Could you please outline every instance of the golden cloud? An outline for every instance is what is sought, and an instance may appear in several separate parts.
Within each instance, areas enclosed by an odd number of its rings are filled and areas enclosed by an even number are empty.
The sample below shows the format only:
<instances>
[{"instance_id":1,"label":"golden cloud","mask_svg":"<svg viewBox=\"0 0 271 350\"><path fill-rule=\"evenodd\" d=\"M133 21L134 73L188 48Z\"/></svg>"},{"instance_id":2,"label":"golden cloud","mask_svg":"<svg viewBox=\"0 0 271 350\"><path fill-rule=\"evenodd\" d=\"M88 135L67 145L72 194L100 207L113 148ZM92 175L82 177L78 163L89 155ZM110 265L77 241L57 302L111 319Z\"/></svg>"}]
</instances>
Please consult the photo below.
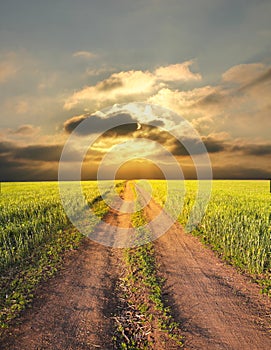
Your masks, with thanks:
<instances>
[{"instance_id":1,"label":"golden cloud","mask_svg":"<svg viewBox=\"0 0 271 350\"><path fill-rule=\"evenodd\" d=\"M208 85L200 88L196 88L188 91L172 90L168 88L164 88L158 91L158 93L150 97L148 100L149 103L157 104L170 109L178 113L185 114L191 114L191 110L193 107L193 112L197 114L199 113L202 114L202 108L196 108L196 104L201 102L205 98L213 94L217 93L217 88Z\"/></svg>"},{"instance_id":2,"label":"golden cloud","mask_svg":"<svg viewBox=\"0 0 271 350\"><path fill-rule=\"evenodd\" d=\"M135 71L124 71L112 74L109 78L102 81L93 86L88 86L77 92L76 92L66 100L64 107L67 111L80 104L84 104L96 108L100 108L108 103L123 102L127 99L142 99L149 95L161 87L161 84L156 85L156 77L151 73L147 71Z\"/></svg>"},{"instance_id":3,"label":"golden cloud","mask_svg":"<svg viewBox=\"0 0 271 350\"><path fill-rule=\"evenodd\" d=\"M186 62L178 64L169 65L169 66L160 67L155 70L155 74L157 78L163 81L198 81L202 79L202 76L198 73L194 73L190 71L190 67L193 63L193 61L186 61Z\"/></svg>"},{"instance_id":4,"label":"golden cloud","mask_svg":"<svg viewBox=\"0 0 271 350\"><path fill-rule=\"evenodd\" d=\"M192 65L193 61L188 61L183 63L161 67L157 68L154 72L136 70L124 71L112 74L109 78L99 82L93 86L87 86L71 95L65 102L64 109L69 110L79 105L82 105L91 109L101 108L109 104L126 102L127 101L142 101L166 86L166 83L181 81L190 81L201 80L201 75L199 74L192 73L189 68Z\"/></svg>"},{"instance_id":5,"label":"golden cloud","mask_svg":"<svg viewBox=\"0 0 271 350\"><path fill-rule=\"evenodd\" d=\"M86 87L66 99L65 108L70 109L76 106L87 106L95 110L110 104L136 101L141 101L162 106L176 112L191 122L194 127L203 135L225 131L229 133L234 137L238 136L247 138L254 137L258 133L258 138L263 140L267 138L269 130L266 126L270 118L271 106L270 102L271 86L271 68L261 63L244 64L232 67L223 74L220 83L216 85L207 85L188 90L182 90L170 87L170 82L165 79L173 79L180 66L188 68L191 60L182 64L157 68L155 72L145 71L129 71L112 74L109 78L99 82L94 86ZM164 81L157 76L163 77Z\"/></svg>"}]
</instances>

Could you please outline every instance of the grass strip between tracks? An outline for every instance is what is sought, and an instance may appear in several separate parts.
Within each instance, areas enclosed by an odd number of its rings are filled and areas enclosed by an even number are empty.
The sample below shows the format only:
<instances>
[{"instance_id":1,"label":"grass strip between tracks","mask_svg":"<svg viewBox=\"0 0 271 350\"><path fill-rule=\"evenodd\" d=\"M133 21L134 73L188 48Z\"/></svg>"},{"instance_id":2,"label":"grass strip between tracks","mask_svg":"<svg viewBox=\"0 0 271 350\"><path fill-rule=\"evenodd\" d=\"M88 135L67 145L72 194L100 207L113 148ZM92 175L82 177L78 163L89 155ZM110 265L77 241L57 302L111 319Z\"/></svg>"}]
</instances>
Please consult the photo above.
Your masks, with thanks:
<instances>
[{"instance_id":1,"label":"grass strip between tracks","mask_svg":"<svg viewBox=\"0 0 271 350\"><path fill-rule=\"evenodd\" d=\"M163 280L158 276L153 242L149 242L150 233L144 226L147 222L143 210L139 210L132 215L132 224L137 230L138 239L141 243L143 238L147 243L138 247L126 249L124 253L124 259L126 263L126 271L119 284L120 294L120 298L123 304L120 312L115 318L117 325L117 332L114 338L116 349L159 349L159 346L169 346L173 349L181 348L183 345L183 338L180 333L179 324L175 322L171 314L171 309L165 305L166 300L164 298L162 289L163 285Z\"/></svg>"}]
</instances>

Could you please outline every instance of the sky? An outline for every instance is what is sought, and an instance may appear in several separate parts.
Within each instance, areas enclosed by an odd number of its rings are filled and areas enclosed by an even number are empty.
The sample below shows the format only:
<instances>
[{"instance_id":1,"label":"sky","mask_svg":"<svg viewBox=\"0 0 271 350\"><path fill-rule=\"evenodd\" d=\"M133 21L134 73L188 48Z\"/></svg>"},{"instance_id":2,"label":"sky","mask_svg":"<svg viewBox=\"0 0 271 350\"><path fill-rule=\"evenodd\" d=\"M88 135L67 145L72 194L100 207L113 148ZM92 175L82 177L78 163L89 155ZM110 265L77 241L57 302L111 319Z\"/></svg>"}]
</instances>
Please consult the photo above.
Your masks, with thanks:
<instances>
[{"instance_id":1,"label":"sky","mask_svg":"<svg viewBox=\"0 0 271 350\"><path fill-rule=\"evenodd\" d=\"M93 126L78 141L66 162L72 166L79 162L79 143L87 141L95 134L97 139L84 159L82 178L95 178L101 160L109 152L120 168L118 172L120 177L161 177L160 164L167 164L164 150L160 149L159 145L172 154L183 168L186 178L195 177L191 157L181 144L184 137L190 144L196 140L182 133L182 119L186 120L199 135L210 158L214 178L271 178L271 142L270 137L271 115L271 2L267 0L196 0L77 0L23 0L0 1L0 98L1 108L0 131L0 181L57 180L59 163L63 148L80 122L90 118ZM131 106L139 102L149 106L161 106L180 116L172 120L155 109L156 113L149 113L149 119L133 113ZM111 123L112 118L128 125L100 135ZM117 158L120 143L126 150L126 156ZM178 130L175 140L169 133L173 130ZM123 110L117 107L123 104L130 106ZM111 108L110 114L103 113L105 108Z\"/></svg>"}]
</instances>

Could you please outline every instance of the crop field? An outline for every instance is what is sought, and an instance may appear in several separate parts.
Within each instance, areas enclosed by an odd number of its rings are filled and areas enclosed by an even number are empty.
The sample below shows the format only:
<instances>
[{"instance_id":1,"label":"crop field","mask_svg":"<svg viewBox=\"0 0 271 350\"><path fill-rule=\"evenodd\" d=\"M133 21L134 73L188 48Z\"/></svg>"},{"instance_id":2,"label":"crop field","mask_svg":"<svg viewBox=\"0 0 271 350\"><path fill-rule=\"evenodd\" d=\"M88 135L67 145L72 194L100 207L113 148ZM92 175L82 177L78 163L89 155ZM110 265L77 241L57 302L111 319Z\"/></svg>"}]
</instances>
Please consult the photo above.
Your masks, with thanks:
<instances>
[{"instance_id":1,"label":"crop field","mask_svg":"<svg viewBox=\"0 0 271 350\"><path fill-rule=\"evenodd\" d=\"M1 276L0 283L1 289L0 298L0 322L2 327L6 327L6 322L15 317L32 300L32 292L39 281L50 277L57 269L64 251L76 248L83 237L71 224L62 206L57 182L46 182L42 183L2 183L0 201L0 264ZM218 252L220 256L242 270L255 276L263 286L263 290L270 294L271 248L270 232L271 228L271 198L268 181L230 181L213 181L211 196L202 221L191 231ZM195 200L198 187L197 181L190 180L183 183L176 181L172 181L170 187L171 191L165 210L171 214L185 227ZM109 210L108 205L104 202L96 182L83 182L83 192L88 204L101 219ZM151 188L153 199L163 207L166 201L167 186L165 181L152 180L148 182ZM71 200L70 209L76 211L76 201ZM183 208L180 212L176 211L180 202ZM107 195L110 201L110 192L106 186ZM94 219L93 228L98 223Z\"/></svg>"},{"instance_id":2,"label":"crop field","mask_svg":"<svg viewBox=\"0 0 271 350\"><path fill-rule=\"evenodd\" d=\"M0 267L3 269L28 257L34 249L44 243L54 239L58 232L70 226L69 222L62 205L60 198L58 184L57 182L50 182L46 183L3 183L0 200ZM83 191L87 202L90 206L94 200L100 197L100 193L96 182L85 182L83 185ZM101 201L96 201L96 210L95 211L97 215L103 216L108 207ZM72 210L75 204L72 200L70 204ZM67 183L70 188L72 184ZM100 206L97 205L100 202Z\"/></svg>"},{"instance_id":3,"label":"crop field","mask_svg":"<svg viewBox=\"0 0 271 350\"><path fill-rule=\"evenodd\" d=\"M97 244L90 244L74 226L67 215L82 218L85 225L85 217L80 215L81 210L92 210L96 215L87 220L87 228L91 231L105 215L120 226L128 220L141 237L149 238L154 226L149 231L142 227L159 213L158 204L188 231L217 252L221 258L245 273L260 284L263 291L270 295L271 247L270 235L271 227L271 205L268 181L213 181L211 193L206 192L208 182L151 180L132 182L117 181L113 184L106 181L98 184L94 181L81 182L83 198L78 196L78 183L70 182L63 183L62 194L67 193L65 211L60 194L58 182L30 183L2 183L0 201L0 328L8 328L11 324L11 320L18 317L34 298L38 285L53 276L65 263L64 257L76 255L76 259L82 258L80 269L85 269L85 279L94 272L93 265L104 264L105 271L97 269L98 276L93 279L97 291L97 284L101 290L95 297L98 304L102 301L103 280L99 281L101 274L105 276L111 269L104 263L110 261L112 252L110 248ZM164 298L163 289L167 279L171 279L169 283L176 285L180 270L186 263L188 268L199 260L188 260L192 251L187 244L181 244L188 236L173 228L171 237L166 234L156 241L134 248L122 249L123 263L117 289L110 298L120 298L122 304L121 313L113 314L116 328L112 337L116 348L133 348L132 345L149 346L153 342L147 337L154 327L168 341L181 346L184 338L179 324L171 314L171 304ZM120 212L116 218L116 212L109 209L116 193L121 194L124 199L130 201L133 197L136 210L129 218ZM161 279L160 263L156 263L157 257L163 261L169 258L172 272L178 263L176 275L165 275ZM186 275L184 266L183 276L186 281L177 294L183 292L183 288L189 288L188 296L196 285L190 275ZM142 209L142 196L147 190L152 196L152 200ZM73 264L69 270L69 276L73 276L72 281L76 280L78 268L73 271ZM77 288L91 282L86 279L82 282L80 274ZM201 261L202 270L206 271L209 265ZM82 250L83 244L89 244L89 250ZM89 261L84 259L81 254L89 254ZM165 221L169 217L163 213ZM46 317L43 320L48 328ZM78 210L78 204L84 204ZM180 250L177 256L175 248ZM61 282L57 288L63 288ZM224 307L225 298L220 307ZM92 313L88 318L92 321ZM182 256L181 263L178 255ZM84 266L87 261L90 265ZM76 291L73 298L77 297Z\"/></svg>"},{"instance_id":4,"label":"crop field","mask_svg":"<svg viewBox=\"0 0 271 350\"><path fill-rule=\"evenodd\" d=\"M63 208L60 198L58 183L54 182L34 183L2 183L0 199L0 269L1 273L0 286L0 326L5 327L7 321L12 318L31 301L33 289L39 281L52 275L56 270L63 252L77 247L82 235L76 230L72 226ZM103 217L108 210L108 206L102 199L96 182L84 182L82 187L84 195L89 206L93 208L97 217ZM71 210L76 203L71 200L70 206ZM72 189L72 183L67 183L68 187ZM96 225L94 219L92 225Z\"/></svg>"},{"instance_id":5,"label":"crop field","mask_svg":"<svg viewBox=\"0 0 271 350\"><path fill-rule=\"evenodd\" d=\"M252 273L262 273L271 269L271 261L270 257L271 245L270 235L271 225L271 198L268 181L213 181L211 198L202 221L194 231L201 236L205 242L209 243L227 259ZM2 270L28 256L37 247L43 243L53 239L56 233L71 225L61 204L57 182L48 182L46 183L6 183L2 184L0 200L0 266ZM183 205L178 220L185 226L196 196L197 188L197 181L185 181L185 193L177 188L181 186L179 181L173 182L174 194L170 193L169 201L165 210L175 215L176 202L182 201ZM166 197L166 181L152 180L151 185L154 199L164 207ZM101 195L96 182L83 182L83 189L88 205ZM98 207L96 201L96 213L102 217L108 208L103 201ZM76 204L71 203L71 209Z\"/></svg>"},{"instance_id":6,"label":"crop field","mask_svg":"<svg viewBox=\"0 0 271 350\"><path fill-rule=\"evenodd\" d=\"M212 193L205 213L202 220L193 230L193 234L200 236L204 242L209 244L227 260L243 270L253 274L267 274L265 282L267 290L270 285L268 274L271 270L271 195L269 192L269 181L245 181L215 180L212 185ZM181 197L176 188L180 187L180 182L177 181L170 187L176 190L171 192L166 211L167 210L170 214L177 215L174 211L176 207L176 202L183 201L183 206L182 210L178 216L178 220L182 225L186 224L195 200L198 187L196 181L185 181L185 195ZM164 205L166 198L166 183L162 181L151 181L154 199L161 205Z\"/></svg>"}]
</instances>

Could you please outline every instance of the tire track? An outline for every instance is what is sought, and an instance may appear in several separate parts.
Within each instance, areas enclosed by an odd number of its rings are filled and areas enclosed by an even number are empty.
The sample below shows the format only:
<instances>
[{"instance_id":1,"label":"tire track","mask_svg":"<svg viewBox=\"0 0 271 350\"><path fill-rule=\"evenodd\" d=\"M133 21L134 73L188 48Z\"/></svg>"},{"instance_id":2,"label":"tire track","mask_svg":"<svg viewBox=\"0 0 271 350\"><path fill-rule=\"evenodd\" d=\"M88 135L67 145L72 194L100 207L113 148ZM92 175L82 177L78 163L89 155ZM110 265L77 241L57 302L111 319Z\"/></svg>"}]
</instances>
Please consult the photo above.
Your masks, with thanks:
<instances>
[{"instance_id":1,"label":"tire track","mask_svg":"<svg viewBox=\"0 0 271 350\"><path fill-rule=\"evenodd\" d=\"M169 299L176 321L180 322L186 340L185 349L203 349L214 350L218 349L237 350L249 349L254 350L262 349L267 350L271 348L270 325L270 301L267 296L260 296L260 288L244 276L240 274L232 267L227 265L217 258L213 252L201 244L196 238L184 233L181 226L175 223L165 234L155 241L156 259L160 266L159 270L162 277L166 278L165 288L164 292ZM150 220L158 216L161 212L161 208L152 200L145 208L146 215ZM167 220L171 220L166 213L162 212L159 221L155 224L163 226ZM138 189L144 201L145 195L144 190ZM157 230L151 224L152 230Z\"/></svg>"},{"instance_id":2,"label":"tire track","mask_svg":"<svg viewBox=\"0 0 271 350\"><path fill-rule=\"evenodd\" d=\"M120 269L124 265L121 250L105 246L84 238L80 248L67 256L63 266L56 276L47 282L40 285L37 291L31 309L27 309L18 320L14 320L10 328L3 337L0 348L4 350L64 350L113 349L112 341L115 325L112 316L115 312L118 302L115 287L121 273ZM106 235L114 246L115 237L120 237L118 233L119 229L130 225L130 214L124 214L117 211L122 209L122 205L126 210L127 203L120 201L116 203L116 209L107 214L104 220L113 226L108 225L109 230L105 230L105 225L99 225L95 228L97 237L101 239Z\"/></svg>"}]
</instances>

